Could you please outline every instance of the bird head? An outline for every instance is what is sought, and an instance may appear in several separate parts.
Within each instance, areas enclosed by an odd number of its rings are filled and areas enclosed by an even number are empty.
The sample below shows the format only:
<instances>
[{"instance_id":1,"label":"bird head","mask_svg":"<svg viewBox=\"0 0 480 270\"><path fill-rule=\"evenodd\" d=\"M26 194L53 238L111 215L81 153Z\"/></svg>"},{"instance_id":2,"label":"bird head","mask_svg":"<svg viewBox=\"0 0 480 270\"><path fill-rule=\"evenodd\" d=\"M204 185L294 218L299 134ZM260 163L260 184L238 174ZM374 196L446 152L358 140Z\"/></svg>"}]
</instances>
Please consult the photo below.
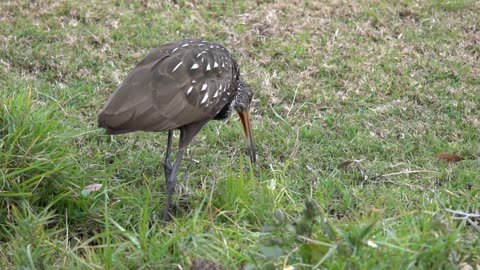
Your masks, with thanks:
<instances>
[{"instance_id":1,"label":"bird head","mask_svg":"<svg viewBox=\"0 0 480 270\"><path fill-rule=\"evenodd\" d=\"M253 96L253 93L249 85L241 81L237 81L237 94L233 102L233 107L237 112L244 111L249 111L250 104L252 100Z\"/></svg>"},{"instance_id":2,"label":"bird head","mask_svg":"<svg viewBox=\"0 0 480 270\"><path fill-rule=\"evenodd\" d=\"M247 148L252 163L256 163L256 152L254 140L251 131L250 119L249 115L250 105L253 97L253 93L251 89L248 85L243 82L239 80L237 83L237 94L233 102L233 108L236 110L240 117L245 134L247 141Z\"/></svg>"}]
</instances>

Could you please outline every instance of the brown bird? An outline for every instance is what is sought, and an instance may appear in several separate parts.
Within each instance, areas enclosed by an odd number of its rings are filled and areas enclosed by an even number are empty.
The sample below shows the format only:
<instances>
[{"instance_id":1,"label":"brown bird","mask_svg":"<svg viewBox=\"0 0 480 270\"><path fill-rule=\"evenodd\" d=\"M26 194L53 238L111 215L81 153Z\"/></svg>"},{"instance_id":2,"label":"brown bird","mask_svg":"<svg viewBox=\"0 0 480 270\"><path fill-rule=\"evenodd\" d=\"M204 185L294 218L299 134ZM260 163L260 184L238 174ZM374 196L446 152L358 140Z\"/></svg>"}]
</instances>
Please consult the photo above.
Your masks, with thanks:
<instances>
[{"instance_id":1,"label":"brown bird","mask_svg":"<svg viewBox=\"0 0 480 270\"><path fill-rule=\"evenodd\" d=\"M249 109L253 94L250 87L240 80L240 73L238 65L230 53L222 46L218 44L196 39L189 39L181 41L165 44L151 51L128 75L124 81L109 98L104 108L98 116L98 126L106 129L106 134L119 134L137 131L168 131L168 139L164 167L166 182L166 194L167 200L163 217L164 222L170 219L171 197L175 190L177 171L180 165L183 153L195 136L207 122L213 119L218 120L227 118L231 113L233 108L239 114L247 140L247 147L252 164L256 161L256 154L254 140L251 133L249 114ZM180 129L179 149L173 166L170 158L173 133L176 129Z\"/></svg>"}]
</instances>

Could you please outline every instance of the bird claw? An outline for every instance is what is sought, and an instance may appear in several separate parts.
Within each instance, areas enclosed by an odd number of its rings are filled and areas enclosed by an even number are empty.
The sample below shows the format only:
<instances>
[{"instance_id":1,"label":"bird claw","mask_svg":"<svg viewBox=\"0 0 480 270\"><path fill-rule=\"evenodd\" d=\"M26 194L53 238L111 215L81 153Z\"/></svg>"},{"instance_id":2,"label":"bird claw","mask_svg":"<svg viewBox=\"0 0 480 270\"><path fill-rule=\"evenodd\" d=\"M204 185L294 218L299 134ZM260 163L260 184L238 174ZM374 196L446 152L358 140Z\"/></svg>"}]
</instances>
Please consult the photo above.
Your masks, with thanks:
<instances>
[{"instance_id":1,"label":"bird claw","mask_svg":"<svg viewBox=\"0 0 480 270\"><path fill-rule=\"evenodd\" d=\"M171 218L170 210L168 206L165 206L164 213L163 211L163 216L161 222L163 226L165 226Z\"/></svg>"}]
</instances>

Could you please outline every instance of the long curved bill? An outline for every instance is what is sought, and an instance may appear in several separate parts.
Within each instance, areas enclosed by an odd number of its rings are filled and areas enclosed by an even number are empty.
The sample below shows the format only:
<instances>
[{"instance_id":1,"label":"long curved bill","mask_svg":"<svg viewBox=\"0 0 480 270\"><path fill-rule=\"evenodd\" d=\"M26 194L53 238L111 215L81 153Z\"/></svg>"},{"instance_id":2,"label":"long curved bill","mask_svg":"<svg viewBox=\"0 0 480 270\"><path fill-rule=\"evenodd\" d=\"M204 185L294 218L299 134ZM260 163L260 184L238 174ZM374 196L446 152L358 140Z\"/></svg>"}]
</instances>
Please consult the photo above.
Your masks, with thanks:
<instances>
[{"instance_id":1,"label":"long curved bill","mask_svg":"<svg viewBox=\"0 0 480 270\"><path fill-rule=\"evenodd\" d=\"M251 132L250 121L249 113L248 111L244 111L242 112L238 112L238 113L240 117L245 134L247 141L247 149L252 163L256 163L256 152L254 140Z\"/></svg>"}]
</instances>

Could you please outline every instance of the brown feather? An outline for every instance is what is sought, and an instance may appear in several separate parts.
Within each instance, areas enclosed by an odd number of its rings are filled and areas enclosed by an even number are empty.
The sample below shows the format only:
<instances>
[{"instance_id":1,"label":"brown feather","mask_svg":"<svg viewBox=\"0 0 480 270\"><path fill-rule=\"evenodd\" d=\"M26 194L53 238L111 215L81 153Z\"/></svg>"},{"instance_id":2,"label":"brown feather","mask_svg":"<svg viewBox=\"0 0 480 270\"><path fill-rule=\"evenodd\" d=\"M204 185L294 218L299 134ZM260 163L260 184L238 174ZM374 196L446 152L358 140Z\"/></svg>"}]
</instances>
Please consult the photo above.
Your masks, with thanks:
<instances>
[{"instance_id":1,"label":"brown feather","mask_svg":"<svg viewBox=\"0 0 480 270\"><path fill-rule=\"evenodd\" d=\"M153 50L130 72L125 80L110 97L99 116L99 125L106 128L109 134L125 133L139 130L148 131L162 131L176 129L188 124L202 121L214 118L227 104L231 103L235 95L238 73L237 64L225 49L219 45L198 40L186 40L180 43L171 43L163 45Z\"/></svg>"}]
</instances>

